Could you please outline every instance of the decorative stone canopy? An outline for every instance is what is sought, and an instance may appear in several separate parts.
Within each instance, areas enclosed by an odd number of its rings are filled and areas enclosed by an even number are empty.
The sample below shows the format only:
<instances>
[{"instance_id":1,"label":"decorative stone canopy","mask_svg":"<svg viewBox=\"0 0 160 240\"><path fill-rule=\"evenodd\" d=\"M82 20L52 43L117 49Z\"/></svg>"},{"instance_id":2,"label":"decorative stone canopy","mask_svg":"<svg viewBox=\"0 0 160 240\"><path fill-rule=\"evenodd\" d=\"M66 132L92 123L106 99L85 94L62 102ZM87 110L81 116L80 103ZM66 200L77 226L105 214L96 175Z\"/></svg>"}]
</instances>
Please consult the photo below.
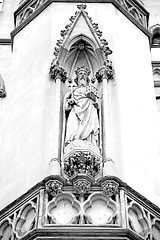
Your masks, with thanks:
<instances>
[{"instance_id":1,"label":"decorative stone canopy","mask_svg":"<svg viewBox=\"0 0 160 240\"><path fill-rule=\"evenodd\" d=\"M104 177L95 181L92 177L79 175L68 181L59 176L51 176L46 178L6 207L0 211L0 238L5 240L4 236L9 237L6 239L52 239L56 236L56 239L66 239L75 238L94 239L97 237L108 240L112 239L129 240L148 240L159 239L160 235L160 209L116 177Z\"/></svg>"}]
</instances>

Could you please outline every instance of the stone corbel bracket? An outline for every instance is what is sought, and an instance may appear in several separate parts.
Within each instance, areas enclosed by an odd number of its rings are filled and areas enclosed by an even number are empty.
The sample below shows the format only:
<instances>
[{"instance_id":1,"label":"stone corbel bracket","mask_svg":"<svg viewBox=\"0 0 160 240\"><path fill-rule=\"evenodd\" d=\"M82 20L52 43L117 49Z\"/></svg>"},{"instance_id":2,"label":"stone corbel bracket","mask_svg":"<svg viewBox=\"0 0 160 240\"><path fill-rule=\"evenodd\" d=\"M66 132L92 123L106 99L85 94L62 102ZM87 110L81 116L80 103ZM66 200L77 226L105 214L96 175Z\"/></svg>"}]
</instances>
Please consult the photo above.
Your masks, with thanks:
<instances>
[{"instance_id":1,"label":"stone corbel bracket","mask_svg":"<svg viewBox=\"0 0 160 240\"><path fill-rule=\"evenodd\" d=\"M102 192L105 196L109 198L110 197L117 194L119 191L119 184L113 180L107 180L101 184L102 188Z\"/></svg>"},{"instance_id":2,"label":"stone corbel bracket","mask_svg":"<svg viewBox=\"0 0 160 240\"><path fill-rule=\"evenodd\" d=\"M49 197L53 198L61 194L62 192L62 188L63 184L59 181L57 180L52 180L46 183L46 190L47 192Z\"/></svg>"},{"instance_id":3,"label":"stone corbel bracket","mask_svg":"<svg viewBox=\"0 0 160 240\"><path fill-rule=\"evenodd\" d=\"M87 193L91 190L91 186L94 182L94 178L87 176L81 175L79 175L75 177L72 181L73 187L76 193L80 195L83 195Z\"/></svg>"}]
</instances>

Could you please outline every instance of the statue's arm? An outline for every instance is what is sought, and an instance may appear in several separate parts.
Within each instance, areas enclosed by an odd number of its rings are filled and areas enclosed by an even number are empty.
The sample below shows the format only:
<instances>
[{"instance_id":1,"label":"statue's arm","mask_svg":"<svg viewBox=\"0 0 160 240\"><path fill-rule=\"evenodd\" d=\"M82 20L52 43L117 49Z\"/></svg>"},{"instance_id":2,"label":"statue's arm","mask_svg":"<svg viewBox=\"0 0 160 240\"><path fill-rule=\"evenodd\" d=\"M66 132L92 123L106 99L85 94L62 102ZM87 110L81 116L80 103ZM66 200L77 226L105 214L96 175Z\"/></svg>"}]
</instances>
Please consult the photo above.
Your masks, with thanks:
<instances>
[{"instance_id":1,"label":"statue's arm","mask_svg":"<svg viewBox=\"0 0 160 240\"><path fill-rule=\"evenodd\" d=\"M100 109L100 101L96 96L94 101L93 102L94 107L95 105L95 108Z\"/></svg>"},{"instance_id":2,"label":"statue's arm","mask_svg":"<svg viewBox=\"0 0 160 240\"><path fill-rule=\"evenodd\" d=\"M70 92L69 94L66 98L65 107L66 112L67 111L71 110L72 107L75 103L74 98L73 100L72 96Z\"/></svg>"}]
</instances>

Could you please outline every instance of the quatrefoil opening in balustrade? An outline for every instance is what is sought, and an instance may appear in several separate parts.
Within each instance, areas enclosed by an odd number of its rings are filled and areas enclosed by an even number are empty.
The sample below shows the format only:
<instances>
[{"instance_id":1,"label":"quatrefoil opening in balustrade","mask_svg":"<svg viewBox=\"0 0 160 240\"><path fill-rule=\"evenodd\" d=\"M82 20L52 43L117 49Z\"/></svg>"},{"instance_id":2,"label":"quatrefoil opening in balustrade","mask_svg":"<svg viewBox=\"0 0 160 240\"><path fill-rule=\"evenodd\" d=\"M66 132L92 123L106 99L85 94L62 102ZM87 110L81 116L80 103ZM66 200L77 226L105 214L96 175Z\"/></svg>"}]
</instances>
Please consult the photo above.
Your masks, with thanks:
<instances>
[{"instance_id":1,"label":"quatrefoil opening in balustrade","mask_svg":"<svg viewBox=\"0 0 160 240\"><path fill-rule=\"evenodd\" d=\"M143 237L147 237L149 233L149 224L146 216L145 215L144 211L143 210L138 204L132 203L130 207L128 209L128 213L129 217L128 222L129 220L129 226L132 230L136 232Z\"/></svg>"},{"instance_id":2,"label":"quatrefoil opening in balustrade","mask_svg":"<svg viewBox=\"0 0 160 240\"><path fill-rule=\"evenodd\" d=\"M115 203L112 199L108 198L100 193L93 193L88 199L85 203L84 207L84 211L86 215L90 221L91 224L99 224L97 225L106 224L117 224L117 217L118 211L117 213L117 208L116 201Z\"/></svg>"},{"instance_id":3,"label":"quatrefoil opening in balustrade","mask_svg":"<svg viewBox=\"0 0 160 240\"><path fill-rule=\"evenodd\" d=\"M159 240L160 238L160 221L158 220L154 221L154 224L152 226L152 231L153 239L155 240Z\"/></svg>"},{"instance_id":4,"label":"quatrefoil opening in balustrade","mask_svg":"<svg viewBox=\"0 0 160 240\"><path fill-rule=\"evenodd\" d=\"M0 225L0 239L3 240L10 240L12 235L13 228L11 222L10 224L9 220L7 220L3 221Z\"/></svg>"},{"instance_id":5,"label":"quatrefoil opening in balustrade","mask_svg":"<svg viewBox=\"0 0 160 240\"><path fill-rule=\"evenodd\" d=\"M58 196L48 203L48 208L47 206L48 212L48 223L51 224L70 224L76 216L80 210L80 205L78 201L76 199L74 195L67 193L66 194L62 194Z\"/></svg>"},{"instance_id":6,"label":"quatrefoil opening in balustrade","mask_svg":"<svg viewBox=\"0 0 160 240\"><path fill-rule=\"evenodd\" d=\"M21 237L28 233L31 230L35 227L36 210L36 209L33 203L29 203L23 207L18 215L18 217L15 224L15 229L17 236L17 237Z\"/></svg>"},{"instance_id":7,"label":"quatrefoil opening in balustrade","mask_svg":"<svg viewBox=\"0 0 160 240\"><path fill-rule=\"evenodd\" d=\"M75 196L73 194L65 193L58 196L48 203L47 209L48 211L48 224L95 224L99 225L104 224L117 224L117 218L118 210L116 202L100 193L95 193L91 194L87 200L85 201L81 199L81 201L76 200Z\"/></svg>"}]
</instances>

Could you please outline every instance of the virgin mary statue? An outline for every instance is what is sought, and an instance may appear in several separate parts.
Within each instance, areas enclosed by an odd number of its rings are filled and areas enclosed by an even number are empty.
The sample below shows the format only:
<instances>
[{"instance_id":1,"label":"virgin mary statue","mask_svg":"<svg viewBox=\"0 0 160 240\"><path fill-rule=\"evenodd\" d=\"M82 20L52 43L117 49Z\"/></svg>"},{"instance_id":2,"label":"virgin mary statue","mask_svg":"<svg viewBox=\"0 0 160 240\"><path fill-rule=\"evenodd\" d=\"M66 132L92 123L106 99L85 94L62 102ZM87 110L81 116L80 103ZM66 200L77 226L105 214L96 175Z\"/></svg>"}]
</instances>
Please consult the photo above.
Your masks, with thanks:
<instances>
[{"instance_id":1,"label":"virgin mary statue","mask_svg":"<svg viewBox=\"0 0 160 240\"><path fill-rule=\"evenodd\" d=\"M82 66L77 68L76 72L76 77L74 80L77 86L72 87L71 91L68 92L65 101L65 110L67 114L66 126L65 141L65 147L72 142L77 140L81 140L86 141L95 146L98 146L99 138L99 122L98 113L99 103L98 99L97 90L93 84L91 84L88 77L90 73L89 69Z\"/></svg>"}]
</instances>

